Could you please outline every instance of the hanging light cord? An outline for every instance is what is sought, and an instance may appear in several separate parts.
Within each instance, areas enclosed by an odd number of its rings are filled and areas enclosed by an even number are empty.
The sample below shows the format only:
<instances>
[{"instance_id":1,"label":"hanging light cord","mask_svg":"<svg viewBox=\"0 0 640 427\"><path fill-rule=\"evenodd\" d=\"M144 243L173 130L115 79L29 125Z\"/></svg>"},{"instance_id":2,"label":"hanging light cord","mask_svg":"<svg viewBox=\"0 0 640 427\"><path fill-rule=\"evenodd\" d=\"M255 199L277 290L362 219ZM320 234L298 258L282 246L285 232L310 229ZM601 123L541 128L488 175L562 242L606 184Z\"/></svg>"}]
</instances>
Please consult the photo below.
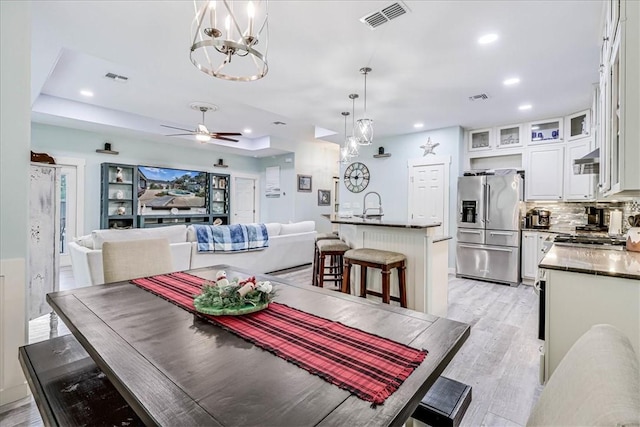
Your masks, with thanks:
<instances>
[{"instance_id":1,"label":"hanging light cord","mask_svg":"<svg viewBox=\"0 0 640 427\"><path fill-rule=\"evenodd\" d=\"M367 117L366 113L367 109L367 101L366 103L367 97L367 74L368 74L365 70L364 75L364 115L365 119Z\"/></svg>"}]
</instances>

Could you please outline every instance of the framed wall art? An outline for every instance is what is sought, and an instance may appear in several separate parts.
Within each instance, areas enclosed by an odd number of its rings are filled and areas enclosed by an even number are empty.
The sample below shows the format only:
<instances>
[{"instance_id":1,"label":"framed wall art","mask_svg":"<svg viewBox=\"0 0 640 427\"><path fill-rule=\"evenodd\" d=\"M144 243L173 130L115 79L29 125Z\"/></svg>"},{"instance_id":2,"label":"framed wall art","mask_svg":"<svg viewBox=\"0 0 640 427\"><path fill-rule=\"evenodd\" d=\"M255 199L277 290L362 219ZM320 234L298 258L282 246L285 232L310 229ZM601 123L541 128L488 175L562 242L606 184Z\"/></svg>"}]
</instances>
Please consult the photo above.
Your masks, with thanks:
<instances>
[{"instance_id":1,"label":"framed wall art","mask_svg":"<svg viewBox=\"0 0 640 427\"><path fill-rule=\"evenodd\" d=\"M298 183L297 187L297 191L302 192L311 192L312 190L312 176L308 175L297 175Z\"/></svg>"},{"instance_id":2,"label":"framed wall art","mask_svg":"<svg viewBox=\"0 0 640 427\"><path fill-rule=\"evenodd\" d=\"M318 193L318 206L328 206L330 205L331 195L331 191L329 190L320 190L319 188Z\"/></svg>"}]
</instances>

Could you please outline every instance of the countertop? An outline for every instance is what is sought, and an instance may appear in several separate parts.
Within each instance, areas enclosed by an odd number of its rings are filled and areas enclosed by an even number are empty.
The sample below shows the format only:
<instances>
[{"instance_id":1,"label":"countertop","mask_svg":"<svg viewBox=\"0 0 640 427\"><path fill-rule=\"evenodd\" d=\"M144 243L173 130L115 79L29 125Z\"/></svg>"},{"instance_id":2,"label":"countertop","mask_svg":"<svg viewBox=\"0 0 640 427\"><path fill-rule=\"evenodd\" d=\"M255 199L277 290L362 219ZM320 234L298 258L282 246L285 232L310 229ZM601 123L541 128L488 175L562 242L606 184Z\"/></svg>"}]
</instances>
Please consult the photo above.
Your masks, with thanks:
<instances>
[{"instance_id":1,"label":"countertop","mask_svg":"<svg viewBox=\"0 0 640 427\"><path fill-rule=\"evenodd\" d=\"M598 275L601 275L640 280L640 252L634 252L623 250L595 248L591 248L569 245L565 246L553 245L539 264L540 268Z\"/></svg>"},{"instance_id":2,"label":"countertop","mask_svg":"<svg viewBox=\"0 0 640 427\"><path fill-rule=\"evenodd\" d=\"M327 218L330 222L335 224L358 225L380 226L385 227L407 228L416 229L423 229L441 226L440 222L419 224L411 224L406 222L396 221L389 221L382 219L366 219L355 217L340 217L334 214L324 214L323 217Z\"/></svg>"}]
</instances>

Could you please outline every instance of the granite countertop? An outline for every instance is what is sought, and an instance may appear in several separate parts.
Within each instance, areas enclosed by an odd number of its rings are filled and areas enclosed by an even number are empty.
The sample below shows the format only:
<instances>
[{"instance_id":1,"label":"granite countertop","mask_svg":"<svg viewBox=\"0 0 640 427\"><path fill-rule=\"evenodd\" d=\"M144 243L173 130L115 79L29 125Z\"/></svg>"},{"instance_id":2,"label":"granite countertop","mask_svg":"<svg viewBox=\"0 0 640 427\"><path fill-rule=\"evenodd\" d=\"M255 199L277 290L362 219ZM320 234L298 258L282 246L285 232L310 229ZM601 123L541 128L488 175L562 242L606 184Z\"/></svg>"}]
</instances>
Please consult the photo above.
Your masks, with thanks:
<instances>
[{"instance_id":1,"label":"granite countertop","mask_svg":"<svg viewBox=\"0 0 640 427\"><path fill-rule=\"evenodd\" d=\"M541 232L545 233L564 234L573 234L575 233L575 229L574 227L570 228L564 227L555 227L551 226L553 227L547 229L533 228L521 228L521 231Z\"/></svg>"},{"instance_id":2,"label":"granite countertop","mask_svg":"<svg viewBox=\"0 0 640 427\"><path fill-rule=\"evenodd\" d=\"M417 229L423 229L441 226L440 222L419 224L411 224L406 222L396 221L389 221L382 219L365 219L357 217L340 217L334 214L324 214L322 216L328 219L332 223L336 224L359 225L381 226L386 227L408 228Z\"/></svg>"},{"instance_id":3,"label":"granite countertop","mask_svg":"<svg viewBox=\"0 0 640 427\"><path fill-rule=\"evenodd\" d=\"M601 275L640 280L640 252L634 252L623 250L584 247L572 245L553 245L539 264L540 268L598 275Z\"/></svg>"}]
</instances>

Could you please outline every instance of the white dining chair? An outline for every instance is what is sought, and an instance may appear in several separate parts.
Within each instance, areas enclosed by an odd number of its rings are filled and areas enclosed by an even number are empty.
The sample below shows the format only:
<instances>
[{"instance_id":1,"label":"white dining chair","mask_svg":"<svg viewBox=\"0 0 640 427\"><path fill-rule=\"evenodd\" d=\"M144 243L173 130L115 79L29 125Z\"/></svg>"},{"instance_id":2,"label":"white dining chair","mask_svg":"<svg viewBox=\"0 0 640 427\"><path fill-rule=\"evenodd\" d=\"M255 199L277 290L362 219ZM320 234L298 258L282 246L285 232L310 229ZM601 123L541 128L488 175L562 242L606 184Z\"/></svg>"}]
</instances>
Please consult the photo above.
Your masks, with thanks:
<instances>
[{"instance_id":1,"label":"white dining chair","mask_svg":"<svg viewBox=\"0 0 640 427\"><path fill-rule=\"evenodd\" d=\"M105 283L109 283L174 272L173 261L168 239L164 239L152 239L117 241L108 241L103 243L102 250L104 279Z\"/></svg>"}]
</instances>

